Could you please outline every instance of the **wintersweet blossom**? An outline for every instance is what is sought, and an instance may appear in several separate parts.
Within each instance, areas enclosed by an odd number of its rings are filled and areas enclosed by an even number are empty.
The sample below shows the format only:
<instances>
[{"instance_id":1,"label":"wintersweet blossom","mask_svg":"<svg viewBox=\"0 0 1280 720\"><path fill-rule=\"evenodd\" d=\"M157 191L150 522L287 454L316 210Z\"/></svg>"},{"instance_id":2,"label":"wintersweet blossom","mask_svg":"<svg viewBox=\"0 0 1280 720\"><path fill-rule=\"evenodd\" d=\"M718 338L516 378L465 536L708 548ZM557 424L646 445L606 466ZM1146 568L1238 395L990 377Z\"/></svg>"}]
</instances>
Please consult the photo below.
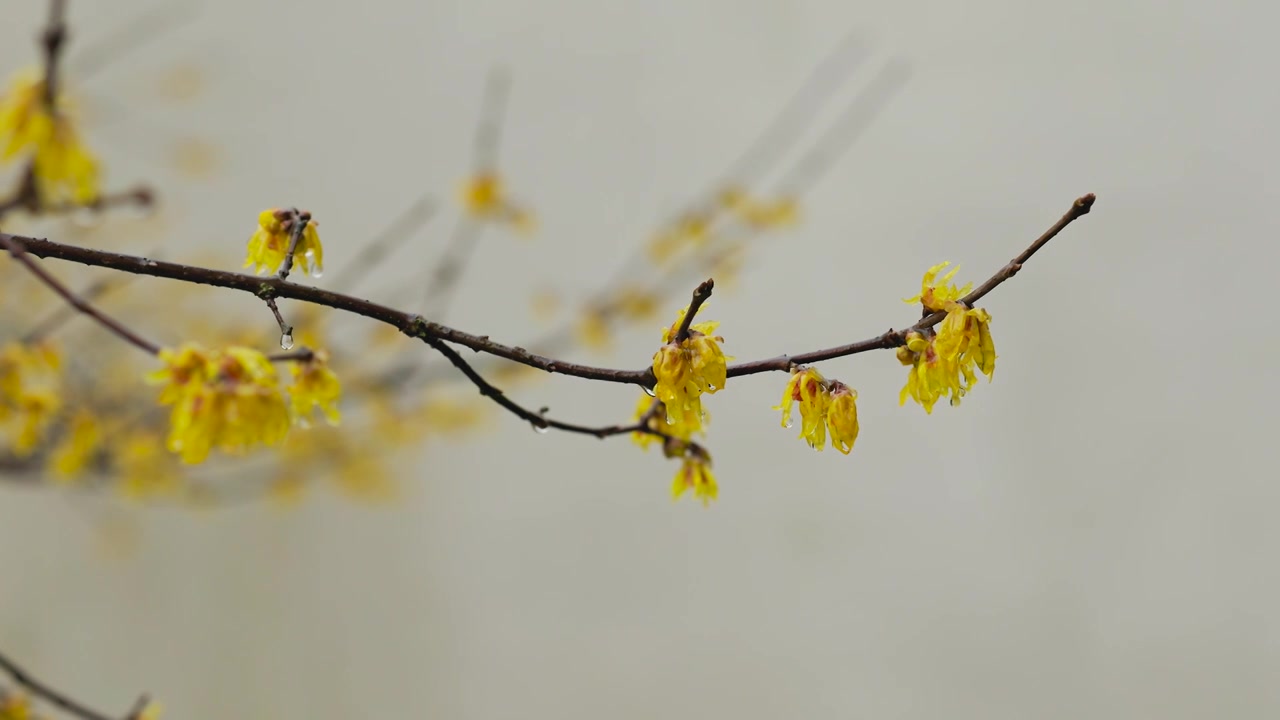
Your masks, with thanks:
<instances>
[{"instance_id":1,"label":"wintersweet blossom","mask_svg":"<svg viewBox=\"0 0 1280 720\"><path fill-rule=\"evenodd\" d=\"M0 97L0 165L29 156L41 202L70 201L81 204L91 203L99 194L99 173L97 160L83 144L72 120L69 102L62 95L48 102L44 79L39 71L29 69L15 75L4 95Z\"/></svg>"},{"instance_id":2,"label":"wintersweet blossom","mask_svg":"<svg viewBox=\"0 0 1280 720\"><path fill-rule=\"evenodd\" d=\"M6 446L18 457L28 457L38 448L62 406L62 384L61 359L56 349L48 343L26 343L12 342L0 348L0 447Z\"/></svg>"},{"instance_id":3,"label":"wintersweet blossom","mask_svg":"<svg viewBox=\"0 0 1280 720\"><path fill-rule=\"evenodd\" d=\"M677 500L687 491L692 490L694 497L701 500L705 507L718 496L718 487L711 471L711 457L704 451L691 449L684 459L673 480L671 491L673 500Z\"/></svg>"},{"instance_id":4,"label":"wintersweet blossom","mask_svg":"<svg viewBox=\"0 0 1280 720\"><path fill-rule=\"evenodd\" d=\"M782 411L781 425L787 428L792 427L792 404L798 402L802 420L801 431L799 437L805 439L811 447L820 451L824 448L826 440L826 414L831 397L825 380L817 370L807 367L795 369L784 391L781 403L773 409Z\"/></svg>"},{"instance_id":5,"label":"wintersweet blossom","mask_svg":"<svg viewBox=\"0 0 1280 720\"><path fill-rule=\"evenodd\" d=\"M856 406L857 392L843 383L834 380L831 384L831 398L826 415L826 421L831 437L832 446L844 454L849 454L855 443L860 430Z\"/></svg>"},{"instance_id":6,"label":"wintersweet blossom","mask_svg":"<svg viewBox=\"0 0 1280 720\"><path fill-rule=\"evenodd\" d=\"M945 261L929 268L923 276L920 294L903 300L907 303L912 304L920 303L931 312L944 310L947 302L958 300L969 292L972 287L971 283L959 288L949 282L958 271L960 267L953 268L941 278L937 277L939 272L951 265L949 261Z\"/></svg>"},{"instance_id":7,"label":"wintersweet blossom","mask_svg":"<svg viewBox=\"0 0 1280 720\"><path fill-rule=\"evenodd\" d=\"M286 435L290 424L289 412L278 384L277 374L270 360L262 353L246 347L233 346L220 350L206 351L191 343L180 348L162 350L159 356L165 367L149 375L149 382L163 385L159 402L173 406L166 446L187 464L201 463L215 447L230 453L242 453L258 445L276 446Z\"/></svg>"},{"instance_id":8,"label":"wintersweet blossom","mask_svg":"<svg viewBox=\"0 0 1280 720\"><path fill-rule=\"evenodd\" d=\"M795 198L785 196L770 200L754 197L741 187L731 186L722 190L719 196L719 203L742 223L750 227L763 230L776 228L793 224L797 221L799 213L798 204Z\"/></svg>"},{"instance_id":9,"label":"wintersweet blossom","mask_svg":"<svg viewBox=\"0 0 1280 720\"><path fill-rule=\"evenodd\" d=\"M295 223L300 221L300 216L296 211L273 208L261 212L258 217L258 227L248 241L246 257L243 268L253 267L256 274L278 272L287 255ZM323 248L317 231L318 223L309 218L295 249L294 261L304 274L320 277L323 271Z\"/></svg>"},{"instance_id":10,"label":"wintersweet blossom","mask_svg":"<svg viewBox=\"0 0 1280 720\"><path fill-rule=\"evenodd\" d=\"M703 429L701 397L704 393L713 394L723 388L726 382L728 358L719 347L724 338L713 335L719 324L715 322L696 323L691 326L686 338L677 341L676 336L687 311L687 307L678 314L675 322L663 332L663 345L654 356L652 368L656 379L654 390L656 397L663 402L667 412L667 422L678 429L683 437Z\"/></svg>"},{"instance_id":11,"label":"wintersweet blossom","mask_svg":"<svg viewBox=\"0 0 1280 720\"><path fill-rule=\"evenodd\" d=\"M928 312L945 311L946 316L936 329L909 333L904 346L898 349L897 356L901 363L910 367L908 379L900 394L900 405L910 396L929 413L938 400L947 396L951 405L958 405L975 383L978 371L992 378L996 357L994 344L990 334L990 315L984 308L973 308L960 301L970 292L971 283L959 288L949 282L957 271L955 268L939 279L938 273L950 264L945 261L928 269L923 277L921 293L907 302L920 302Z\"/></svg>"},{"instance_id":12,"label":"wintersweet blossom","mask_svg":"<svg viewBox=\"0 0 1280 720\"><path fill-rule=\"evenodd\" d=\"M322 411L330 425L338 425L341 417L337 405L341 395L341 384L334 372L328 366L328 353L322 350L315 350L310 360L293 362L291 367L292 383L288 388L293 414L295 421L304 426L309 425L309 418L313 409L318 408Z\"/></svg>"},{"instance_id":13,"label":"wintersweet blossom","mask_svg":"<svg viewBox=\"0 0 1280 720\"><path fill-rule=\"evenodd\" d=\"M464 209L472 216L481 219L496 221L507 225L524 234L532 233L536 227L536 219L532 212L514 203L508 195L502 178L494 171L478 173L464 181L460 191L460 200Z\"/></svg>"},{"instance_id":14,"label":"wintersweet blossom","mask_svg":"<svg viewBox=\"0 0 1280 720\"><path fill-rule=\"evenodd\" d=\"M67 432L50 453L48 467L53 477L62 480L69 480L81 474L97 457L102 447L103 437L102 427L97 417L90 411L81 409L71 418Z\"/></svg>"}]
</instances>

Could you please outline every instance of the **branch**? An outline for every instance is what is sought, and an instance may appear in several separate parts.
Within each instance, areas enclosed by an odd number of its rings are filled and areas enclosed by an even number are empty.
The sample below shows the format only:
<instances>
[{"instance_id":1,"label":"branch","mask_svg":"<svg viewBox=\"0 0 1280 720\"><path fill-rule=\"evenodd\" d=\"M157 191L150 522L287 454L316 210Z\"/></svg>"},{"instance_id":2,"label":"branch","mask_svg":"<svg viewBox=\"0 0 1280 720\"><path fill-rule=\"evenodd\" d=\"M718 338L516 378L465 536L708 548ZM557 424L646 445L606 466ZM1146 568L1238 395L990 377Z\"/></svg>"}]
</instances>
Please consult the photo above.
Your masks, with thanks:
<instances>
[{"instance_id":1,"label":"branch","mask_svg":"<svg viewBox=\"0 0 1280 720\"><path fill-rule=\"evenodd\" d=\"M259 296L270 295L278 298L293 299L352 313L391 325L407 335L420 338L433 337L545 371L591 380L648 386L653 384L651 369L623 370L597 367L567 362L535 354L525 349L495 342L487 336L468 333L426 319L419 315L401 311L366 300L311 286L296 284L273 276L264 277L155 260L0 232L0 238L6 247L12 244L37 257L63 260L135 274L172 279L184 282L238 290Z\"/></svg>"},{"instance_id":2,"label":"branch","mask_svg":"<svg viewBox=\"0 0 1280 720\"><path fill-rule=\"evenodd\" d=\"M12 677L14 681L32 694L83 720L118 720L115 717L88 707L37 679L13 661L0 653L0 669ZM125 718L136 718L140 712L140 708L145 707L145 702L141 700Z\"/></svg>"},{"instance_id":3,"label":"branch","mask_svg":"<svg viewBox=\"0 0 1280 720\"><path fill-rule=\"evenodd\" d=\"M596 367L567 362L529 352L521 347L504 345L484 336L469 333L373 302L309 286L300 285L275 277L262 278L251 275L146 259L123 254L62 244L46 240L0 233L0 242L12 252L15 246L37 257L59 259L131 273L240 290L258 295L294 299L356 314L394 326L403 333L424 340L442 340L542 370L585 379L653 387L652 369L626 370ZM905 330L891 330L877 337L822 350L730 365L727 376L734 377L770 371L788 371L793 364L811 363L904 344L907 333L933 327L944 319L945 313L938 312L927 316ZM1069 211L1026 250L961 301L970 305L1014 275L1031 256L1070 224L1091 210L1095 197L1091 193L1076 200ZM23 260L20 251L14 257Z\"/></svg>"},{"instance_id":4,"label":"branch","mask_svg":"<svg viewBox=\"0 0 1280 720\"><path fill-rule=\"evenodd\" d=\"M714 286L714 279L709 278L694 289L691 301L684 315L676 334L672 341L678 343L688 339L694 318L699 309L711 296Z\"/></svg>"},{"instance_id":5,"label":"branch","mask_svg":"<svg viewBox=\"0 0 1280 720\"><path fill-rule=\"evenodd\" d=\"M914 325L902 330L890 330L877 337L841 346L794 355L783 355L770 359L735 364L728 367L727 376L732 377L742 376L771 371L787 371L794 365L807 364L879 349L897 347L905 344L907 334L933 327L945 319L946 313L941 311L927 315ZM1069 210L1060 219L1025 250L976 289L959 301L970 306L1019 271L1024 263L1037 251L1074 221L1089 213L1096 199L1095 195L1091 193L1077 199Z\"/></svg>"},{"instance_id":6,"label":"branch","mask_svg":"<svg viewBox=\"0 0 1280 720\"><path fill-rule=\"evenodd\" d=\"M116 320L98 310L91 304L76 295L39 265L28 257L22 244L14 241L13 237L0 232L0 246L9 252L14 259L23 265L35 276L73 307L92 318L105 328L130 344L152 355L158 355L161 349L158 345L143 338Z\"/></svg>"},{"instance_id":7,"label":"branch","mask_svg":"<svg viewBox=\"0 0 1280 720\"><path fill-rule=\"evenodd\" d=\"M310 212L294 210L291 212L292 222L290 241L282 264L276 277L283 281L287 279L293 267L296 248L311 218ZM284 326L282 321L282 332Z\"/></svg>"}]
</instances>

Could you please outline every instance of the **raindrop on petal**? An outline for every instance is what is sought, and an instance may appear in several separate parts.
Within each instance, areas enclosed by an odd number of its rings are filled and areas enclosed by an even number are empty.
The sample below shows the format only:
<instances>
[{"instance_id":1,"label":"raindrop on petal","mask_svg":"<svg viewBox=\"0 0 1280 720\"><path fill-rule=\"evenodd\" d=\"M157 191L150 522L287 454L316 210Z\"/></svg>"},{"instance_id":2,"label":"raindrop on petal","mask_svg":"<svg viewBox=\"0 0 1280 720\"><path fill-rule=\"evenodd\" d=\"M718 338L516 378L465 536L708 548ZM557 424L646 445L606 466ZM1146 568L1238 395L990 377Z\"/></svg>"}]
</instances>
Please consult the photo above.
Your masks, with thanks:
<instances>
[{"instance_id":1,"label":"raindrop on petal","mask_svg":"<svg viewBox=\"0 0 1280 720\"><path fill-rule=\"evenodd\" d=\"M292 335L287 332L280 337L280 345L282 349L286 351L291 350L294 346L294 339Z\"/></svg>"}]
</instances>

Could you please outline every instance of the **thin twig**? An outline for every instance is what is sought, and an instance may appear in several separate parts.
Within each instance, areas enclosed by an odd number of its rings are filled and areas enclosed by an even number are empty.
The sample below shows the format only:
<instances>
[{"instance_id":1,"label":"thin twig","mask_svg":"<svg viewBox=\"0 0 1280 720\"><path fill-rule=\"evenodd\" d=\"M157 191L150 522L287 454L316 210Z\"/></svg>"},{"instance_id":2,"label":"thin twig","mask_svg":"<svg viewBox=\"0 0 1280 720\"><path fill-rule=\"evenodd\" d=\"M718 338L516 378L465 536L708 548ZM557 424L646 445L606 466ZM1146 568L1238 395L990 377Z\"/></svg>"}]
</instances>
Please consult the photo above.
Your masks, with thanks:
<instances>
[{"instance_id":1,"label":"thin twig","mask_svg":"<svg viewBox=\"0 0 1280 720\"><path fill-rule=\"evenodd\" d=\"M293 266L296 249L305 230L311 218L310 213L293 209L292 214L292 221L290 241L282 264L277 276L282 281L287 280Z\"/></svg>"},{"instance_id":2,"label":"thin twig","mask_svg":"<svg viewBox=\"0 0 1280 720\"><path fill-rule=\"evenodd\" d=\"M58 66L67 35L65 20L65 0L51 0L49 18L41 39L44 53L44 104L52 115L56 110L58 83Z\"/></svg>"},{"instance_id":3,"label":"thin twig","mask_svg":"<svg viewBox=\"0 0 1280 720\"><path fill-rule=\"evenodd\" d=\"M426 224L435 214L436 204L430 195L423 195L416 200L371 240L358 251L357 260L340 268L336 277L328 284L335 289L348 291L354 287L386 257L392 250L412 236L414 232Z\"/></svg>"},{"instance_id":4,"label":"thin twig","mask_svg":"<svg viewBox=\"0 0 1280 720\"><path fill-rule=\"evenodd\" d=\"M22 264L35 276L73 307L92 318L105 328L130 344L152 355L159 355L160 346L141 337L116 320L98 310L90 303L77 296L64 285L28 256L22 243L16 242L12 236L0 232L0 244L17 261Z\"/></svg>"},{"instance_id":5,"label":"thin twig","mask_svg":"<svg viewBox=\"0 0 1280 720\"><path fill-rule=\"evenodd\" d=\"M76 316L75 308L69 305L61 305L36 324L33 328L23 335L20 342L24 344L32 344L48 336L61 327L69 320ZM112 279L103 278L93 283L77 294L84 300L90 302L97 299L109 289L116 287Z\"/></svg>"},{"instance_id":6,"label":"thin twig","mask_svg":"<svg viewBox=\"0 0 1280 720\"><path fill-rule=\"evenodd\" d=\"M0 669L10 675L16 683L32 694L83 720L118 720L112 716L89 707L48 685L36 678L19 665L0 653ZM126 717L136 717L132 714Z\"/></svg>"},{"instance_id":7,"label":"thin twig","mask_svg":"<svg viewBox=\"0 0 1280 720\"><path fill-rule=\"evenodd\" d=\"M691 300L680 325L672 341L678 343L688 339L690 334L690 328L696 314L700 308L711 296L714 286L714 278L709 278L696 287L693 292Z\"/></svg>"},{"instance_id":8,"label":"thin twig","mask_svg":"<svg viewBox=\"0 0 1280 720\"><path fill-rule=\"evenodd\" d=\"M282 346L284 343L284 337L289 336L291 340L293 326L288 324L284 319L279 309L275 298L271 296L265 296L264 301L272 312L279 326L282 337ZM283 348L287 350L291 348Z\"/></svg>"}]
</instances>

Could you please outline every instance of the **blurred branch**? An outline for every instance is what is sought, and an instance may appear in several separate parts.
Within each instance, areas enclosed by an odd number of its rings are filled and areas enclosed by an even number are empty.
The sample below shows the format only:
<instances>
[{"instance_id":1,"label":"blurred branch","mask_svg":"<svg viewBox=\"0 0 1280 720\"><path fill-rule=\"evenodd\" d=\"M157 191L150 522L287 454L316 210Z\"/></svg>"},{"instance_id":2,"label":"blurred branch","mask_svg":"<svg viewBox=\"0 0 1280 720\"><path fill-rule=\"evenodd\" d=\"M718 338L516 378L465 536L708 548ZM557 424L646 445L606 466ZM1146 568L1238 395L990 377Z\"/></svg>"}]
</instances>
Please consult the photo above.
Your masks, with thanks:
<instances>
[{"instance_id":1,"label":"blurred branch","mask_svg":"<svg viewBox=\"0 0 1280 720\"><path fill-rule=\"evenodd\" d=\"M0 669L13 678L14 682L35 696L83 720L119 720L119 718L93 709L48 685L36 678L12 660L0 653ZM128 714L124 715L125 720L134 720L139 717L149 702L144 694Z\"/></svg>"}]
</instances>

